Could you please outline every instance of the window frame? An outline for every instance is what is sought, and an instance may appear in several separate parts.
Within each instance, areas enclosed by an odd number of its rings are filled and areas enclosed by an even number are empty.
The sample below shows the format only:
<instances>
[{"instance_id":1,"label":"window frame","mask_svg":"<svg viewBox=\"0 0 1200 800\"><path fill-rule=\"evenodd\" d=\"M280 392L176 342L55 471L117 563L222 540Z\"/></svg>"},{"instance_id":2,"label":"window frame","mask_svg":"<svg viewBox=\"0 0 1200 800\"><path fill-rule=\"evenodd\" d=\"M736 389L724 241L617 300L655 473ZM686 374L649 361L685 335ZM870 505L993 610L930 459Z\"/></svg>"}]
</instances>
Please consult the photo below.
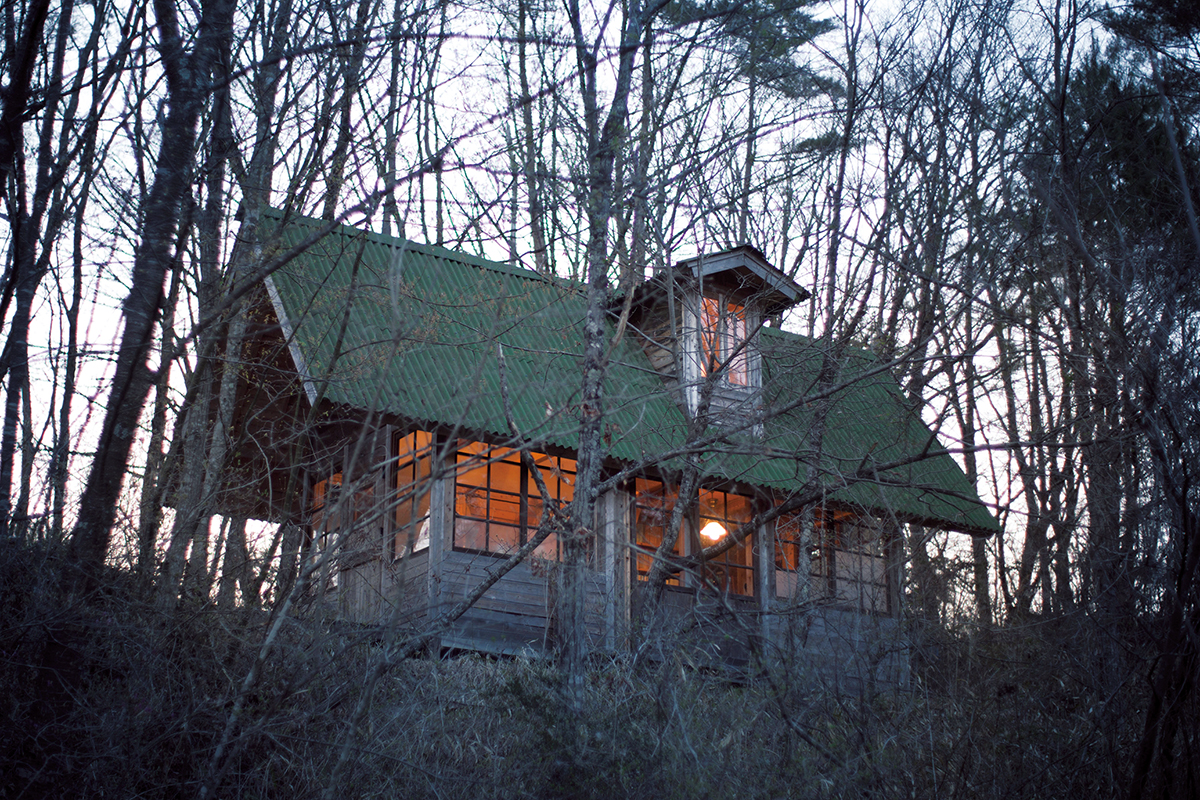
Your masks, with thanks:
<instances>
[{"instance_id":1,"label":"window frame","mask_svg":"<svg viewBox=\"0 0 1200 800\"><path fill-rule=\"evenodd\" d=\"M655 478L638 477L629 485L630 503L630 539L633 544L634 556L631 560L631 579L635 584L647 582L653 559L679 497L677 487ZM753 496L729 490L699 487L681 517L681 529L671 554L678 558L698 555L705 547L700 536L704 520L724 523L727 535L731 535L754 518L756 502ZM680 588L702 584L734 597L752 599L757 596L757 560L755 556L754 535L757 531L752 531L737 545L702 564L698 576L681 573L667 579L666 586ZM728 516L729 496L743 500L746 512L745 519ZM706 499L714 501L726 510L720 510L713 504L705 514L704 504ZM657 518L660 524L647 526L641 520ZM645 502L643 498L648 498L661 495L662 501ZM735 582L729 579L734 575L741 575L743 580ZM655 535L646 535L651 528L659 532ZM739 584L745 591L730 588Z\"/></svg>"},{"instance_id":2,"label":"window frame","mask_svg":"<svg viewBox=\"0 0 1200 800\"><path fill-rule=\"evenodd\" d=\"M882 520L867 513L826 506L819 506L782 515L776 519L774 540L775 596L777 600L792 599L798 594L800 575L806 575L811 599L834 607L881 616L895 616L897 609L894 558L898 534ZM871 539L861 536L861 532L870 528L877 534ZM865 562L872 566L867 576L861 565ZM856 560L861 564L857 571L851 566ZM860 532L855 541L851 541L852 532ZM784 529L794 526L795 534Z\"/></svg>"},{"instance_id":3,"label":"window frame","mask_svg":"<svg viewBox=\"0 0 1200 800\"><path fill-rule=\"evenodd\" d=\"M389 478L392 508L388 512L391 529L391 557L393 561L428 550L430 539L433 461L437 450L437 436L430 431L414 430L405 433L398 432L392 437L393 467ZM407 450L400 447L407 439ZM411 534L416 525L416 536ZM413 546L409 551L410 540Z\"/></svg>"},{"instance_id":4,"label":"window frame","mask_svg":"<svg viewBox=\"0 0 1200 800\"><path fill-rule=\"evenodd\" d=\"M894 537L889 534L882 521L869 515L848 513L833 517L833 531L827 542L831 595L839 606L879 616L890 616L895 613L892 571L891 567ZM873 531L871 538L861 534L865 531ZM871 565L869 576L863 565ZM855 570L854 561L860 562L860 566ZM878 602L881 595L884 602Z\"/></svg>"},{"instance_id":5,"label":"window frame","mask_svg":"<svg viewBox=\"0 0 1200 800\"><path fill-rule=\"evenodd\" d=\"M375 494L373 482L367 482L359 487L348 501L343 494L346 488L342 466L334 466L324 473L325 477L311 483L308 507L308 542L311 546L309 561L314 564L321 560L332 543L338 543L338 537L350 534L359 521L373 511ZM339 586L338 565L331 560L324 569L323 585L332 591ZM340 543L344 548L349 539L342 539Z\"/></svg>"},{"instance_id":6,"label":"window frame","mask_svg":"<svg viewBox=\"0 0 1200 800\"><path fill-rule=\"evenodd\" d=\"M453 551L505 557L528 542L541 522L542 498L519 449L491 445L480 441L459 439L454 450L454 502L450 544ZM552 500L566 506L573 498L577 463L576 459L535 451L530 453L537 467L541 470ZM562 561L561 547L552 533L532 552L532 557L550 561ZM492 476L516 470L517 488L503 488ZM493 497L517 510L514 516L501 517L493 506ZM477 536L482 532L482 538L467 543L468 524ZM484 503L477 513L462 513L478 502ZM477 482L481 471L483 483L469 482L472 475ZM507 538L499 534L506 528L512 532Z\"/></svg>"},{"instance_id":7,"label":"window frame","mask_svg":"<svg viewBox=\"0 0 1200 800\"><path fill-rule=\"evenodd\" d=\"M751 531L739 543L702 565L702 573L706 582L713 581L724 594L741 597L755 597L757 593L755 575L755 555L753 542L756 531ZM727 491L700 487L698 491L696 510L697 522L697 543L703 549L706 545L700 537L707 520L722 523L728 537L754 519L754 497ZM744 501L744 515L740 517L730 515L731 497ZM731 590L734 576L740 576L740 582L748 591ZM705 513L705 502L710 501L709 512Z\"/></svg>"},{"instance_id":8,"label":"window frame","mask_svg":"<svg viewBox=\"0 0 1200 800\"><path fill-rule=\"evenodd\" d=\"M750 390L755 386L755 365L751 357L752 308L747 303L726 292L705 292L700 295L697 321L698 359L701 379L707 379L716 369L718 382L725 388L741 391Z\"/></svg>"}]
</instances>

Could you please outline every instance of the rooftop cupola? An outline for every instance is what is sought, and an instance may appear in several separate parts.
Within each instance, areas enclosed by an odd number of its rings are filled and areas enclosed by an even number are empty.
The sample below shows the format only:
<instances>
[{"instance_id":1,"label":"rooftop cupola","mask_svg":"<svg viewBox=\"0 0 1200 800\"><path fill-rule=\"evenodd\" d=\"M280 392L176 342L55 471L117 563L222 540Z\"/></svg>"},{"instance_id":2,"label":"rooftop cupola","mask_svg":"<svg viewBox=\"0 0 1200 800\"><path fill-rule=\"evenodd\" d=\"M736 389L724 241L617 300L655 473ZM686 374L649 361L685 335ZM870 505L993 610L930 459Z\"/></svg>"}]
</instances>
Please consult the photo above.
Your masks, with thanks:
<instances>
[{"instance_id":1,"label":"rooftop cupola","mask_svg":"<svg viewBox=\"0 0 1200 800\"><path fill-rule=\"evenodd\" d=\"M740 299L748 307L752 307L765 318L776 318L783 312L810 297L810 292L797 284L781 271L769 263L759 250L748 244L709 255L702 255L682 261L666 272L676 273L676 280L688 282L702 294L721 292Z\"/></svg>"},{"instance_id":2,"label":"rooftop cupola","mask_svg":"<svg viewBox=\"0 0 1200 800\"><path fill-rule=\"evenodd\" d=\"M777 320L782 313L811 295L770 263L756 247L745 246L685 260L669 268L657 271L635 291L636 326L644 335L644 346L655 368L677 389L681 401L691 415L700 411L705 389L710 394L709 411L715 421L735 422L760 406L761 360L757 343L757 329L771 320Z\"/></svg>"}]
</instances>

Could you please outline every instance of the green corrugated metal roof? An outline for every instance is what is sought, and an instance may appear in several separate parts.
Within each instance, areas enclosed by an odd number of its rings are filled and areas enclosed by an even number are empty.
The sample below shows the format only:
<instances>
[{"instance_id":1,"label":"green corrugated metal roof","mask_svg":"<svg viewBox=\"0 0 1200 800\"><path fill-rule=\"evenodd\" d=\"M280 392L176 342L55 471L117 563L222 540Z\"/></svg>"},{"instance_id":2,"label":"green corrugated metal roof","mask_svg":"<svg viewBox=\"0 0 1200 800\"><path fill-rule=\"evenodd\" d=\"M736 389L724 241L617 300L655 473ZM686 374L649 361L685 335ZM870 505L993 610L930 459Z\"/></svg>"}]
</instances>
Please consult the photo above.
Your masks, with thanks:
<instances>
[{"instance_id":1,"label":"green corrugated metal roof","mask_svg":"<svg viewBox=\"0 0 1200 800\"><path fill-rule=\"evenodd\" d=\"M290 261L270 278L310 386L333 402L385 412L423 424L451 425L502 437L509 435L500 393L499 349L503 348L509 394L516 424L531 441L576 449L585 299L577 285L456 252L341 226ZM842 356L838 373L845 386L828 398L825 431L819 442L811 431L820 402L797 403L815 392L824 353L820 343L772 329L762 330L765 417L763 436L740 435L707 449L702 458L707 473L736 481L786 491L799 485L816 467L837 500L963 530L990 532L997 526L954 460L941 449L886 371L872 374L872 361L859 350ZM605 387L606 438L611 458L635 463L676 450L686 438L684 415L634 336L625 336L611 354ZM278 240L284 251L299 246L319 230L320 223L275 214L266 223L279 225ZM844 481L844 475L864 475L870 468L924 453L941 453L891 470L877 480Z\"/></svg>"}]
</instances>

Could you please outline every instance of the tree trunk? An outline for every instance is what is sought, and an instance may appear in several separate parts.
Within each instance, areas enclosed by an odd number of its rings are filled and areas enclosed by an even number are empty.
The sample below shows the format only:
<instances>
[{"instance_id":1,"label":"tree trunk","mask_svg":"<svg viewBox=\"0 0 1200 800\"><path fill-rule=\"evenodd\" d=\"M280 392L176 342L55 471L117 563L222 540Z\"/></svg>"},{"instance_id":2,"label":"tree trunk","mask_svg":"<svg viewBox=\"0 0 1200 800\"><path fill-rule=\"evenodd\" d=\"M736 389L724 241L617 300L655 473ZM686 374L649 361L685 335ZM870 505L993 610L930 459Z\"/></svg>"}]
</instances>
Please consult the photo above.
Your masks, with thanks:
<instances>
[{"instance_id":1,"label":"tree trunk","mask_svg":"<svg viewBox=\"0 0 1200 800\"><path fill-rule=\"evenodd\" d=\"M135 253L130 292L124 303L125 322L96 455L81 498L79 517L72 533L70 547L71 562L83 580L79 587L87 590L96 586L106 558L120 494L141 411L155 377L146 364L162 299L164 278L174 263L172 245L191 177L198 118L207 96L206 84L220 50L232 37L232 3L228 0L205 0L193 53L185 52L175 8L170 0L155 0L154 6L159 32L159 49L167 79L169 109L163 122L155 175L140 228L140 242Z\"/></svg>"},{"instance_id":2,"label":"tree trunk","mask_svg":"<svg viewBox=\"0 0 1200 800\"><path fill-rule=\"evenodd\" d=\"M586 648L584 622L586 557L591 548L600 471L604 461L604 378L606 369L608 278L608 230L614 207L613 190L617 143L624 138L632 74L644 22L641 3L629 3L623 24L621 53L610 107L601 125L596 82L597 57L585 42L578 0L570 0L569 10L574 36L574 47L579 68L587 136L587 309L584 324L584 349L577 482L571 513L573 530L564 536L564 559L561 597L565 615L561 663L568 682L568 693L573 711L582 710Z\"/></svg>"}]
</instances>

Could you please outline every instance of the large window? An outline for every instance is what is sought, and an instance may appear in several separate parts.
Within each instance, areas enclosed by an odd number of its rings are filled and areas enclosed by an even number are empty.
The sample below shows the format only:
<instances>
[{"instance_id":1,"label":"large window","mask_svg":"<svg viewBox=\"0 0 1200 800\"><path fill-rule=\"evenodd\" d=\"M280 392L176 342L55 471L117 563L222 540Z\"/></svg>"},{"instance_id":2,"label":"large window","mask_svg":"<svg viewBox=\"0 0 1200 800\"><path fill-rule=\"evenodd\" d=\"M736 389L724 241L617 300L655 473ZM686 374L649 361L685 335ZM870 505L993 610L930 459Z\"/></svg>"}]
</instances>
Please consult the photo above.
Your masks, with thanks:
<instances>
[{"instance_id":1,"label":"large window","mask_svg":"<svg viewBox=\"0 0 1200 800\"><path fill-rule=\"evenodd\" d=\"M749 522L753 516L751 498L721 491L703 490L699 491L699 542L701 547L706 548L717 544ZM740 542L704 564L704 579L726 593L749 596L754 595L754 583L752 537L748 535Z\"/></svg>"},{"instance_id":2,"label":"large window","mask_svg":"<svg viewBox=\"0 0 1200 800\"><path fill-rule=\"evenodd\" d=\"M356 491L351 499L343 495L347 488L343 486L343 474L339 469L313 484L309 517L314 546L310 552L313 560L318 560L331 547L344 548L347 544L347 536L355 524L372 512L374 495L372 486L366 485ZM338 583L337 572L333 564L329 563L324 574L325 588L334 589Z\"/></svg>"},{"instance_id":3,"label":"large window","mask_svg":"<svg viewBox=\"0 0 1200 800\"><path fill-rule=\"evenodd\" d=\"M748 349L745 345L748 333L746 311L744 306L722 297L702 297L701 302L700 337L702 375L707 376L713 373L723 364L728 363L721 377L732 386L750 386L750 361Z\"/></svg>"},{"instance_id":4,"label":"large window","mask_svg":"<svg viewBox=\"0 0 1200 800\"><path fill-rule=\"evenodd\" d=\"M348 503L342 495L343 474L340 470L313 484L310 520L312 532L323 540L319 544L324 545L324 540L335 535L341 530L348 527L369 513L373 500L373 489L369 484L356 490L353 500Z\"/></svg>"},{"instance_id":5,"label":"large window","mask_svg":"<svg viewBox=\"0 0 1200 800\"><path fill-rule=\"evenodd\" d=\"M635 571L638 580L646 581L653 564L654 554L661 545L678 498L676 491L660 482L639 478L635 482L634 517ZM672 553L677 556L683 556L686 522L681 522L681 529L676 538ZM667 581L667 585L680 586L681 582L678 573Z\"/></svg>"},{"instance_id":6,"label":"large window","mask_svg":"<svg viewBox=\"0 0 1200 800\"><path fill-rule=\"evenodd\" d=\"M683 514L682 525L672 550L675 556L695 554L722 541L725 537L733 534L753 517L751 498L722 491L701 489L697 495L697 512ZM657 481L639 478L635 482L634 514L635 570L637 580L647 580L653 563L654 554L661 545L675 506L679 500L677 491ZM731 594L749 596L754 595L754 579L752 537L747 536L739 543L704 564L700 575L705 584ZM678 573L666 582L675 586L683 585L684 578Z\"/></svg>"},{"instance_id":7,"label":"large window","mask_svg":"<svg viewBox=\"0 0 1200 800\"><path fill-rule=\"evenodd\" d=\"M776 596L794 599L803 588L801 582L807 580L811 599L824 599L836 605L870 613L889 614L894 613L888 568L890 541L886 526L876 518L841 510L821 508L809 512L783 515L777 519L775 548Z\"/></svg>"},{"instance_id":8,"label":"large window","mask_svg":"<svg viewBox=\"0 0 1200 800\"><path fill-rule=\"evenodd\" d=\"M822 549L814 544L813 516L810 512L780 515L776 520L774 557L775 563L775 591L778 598L792 599L800 597L810 586L815 587L812 592L818 597L826 597L827 573L821 561Z\"/></svg>"},{"instance_id":9,"label":"large window","mask_svg":"<svg viewBox=\"0 0 1200 800\"><path fill-rule=\"evenodd\" d=\"M888 539L881 521L870 517L848 515L836 521L833 536L827 538L828 558L831 562L829 572L832 578L832 594L837 602L866 612L888 614L893 612L888 576Z\"/></svg>"},{"instance_id":10,"label":"large window","mask_svg":"<svg viewBox=\"0 0 1200 800\"><path fill-rule=\"evenodd\" d=\"M456 453L454 545L456 549L483 553L506 554L518 548L534 535L543 515L543 502L535 480L523 463L519 451L493 447L477 442L463 442ZM551 499L563 505L572 501L577 463L573 460L533 452L532 458L545 483ZM533 551L536 557L558 560L560 547L552 533Z\"/></svg>"},{"instance_id":11,"label":"large window","mask_svg":"<svg viewBox=\"0 0 1200 800\"><path fill-rule=\"evenodd\" d=\"M434 440L430 432L416 431L410 434L398 436L395 443L396 465L393 477L394 503L393 521L394 525L393 556L397 558L429 548L430 481Z\"/></svg>"},{"instance_id":12,"label":"large window","mask_svg":"<svg viewBox=\"0 0 1200 800\"><path fill-rule=\"evenodd\" d=\"M337 527L333 514L337 496L342 483L342 474L339 470L326 478L316 482L313 486L312 493L311 523L314 533L323 534L326 530Z\"/></svg>"}]
</instances>

